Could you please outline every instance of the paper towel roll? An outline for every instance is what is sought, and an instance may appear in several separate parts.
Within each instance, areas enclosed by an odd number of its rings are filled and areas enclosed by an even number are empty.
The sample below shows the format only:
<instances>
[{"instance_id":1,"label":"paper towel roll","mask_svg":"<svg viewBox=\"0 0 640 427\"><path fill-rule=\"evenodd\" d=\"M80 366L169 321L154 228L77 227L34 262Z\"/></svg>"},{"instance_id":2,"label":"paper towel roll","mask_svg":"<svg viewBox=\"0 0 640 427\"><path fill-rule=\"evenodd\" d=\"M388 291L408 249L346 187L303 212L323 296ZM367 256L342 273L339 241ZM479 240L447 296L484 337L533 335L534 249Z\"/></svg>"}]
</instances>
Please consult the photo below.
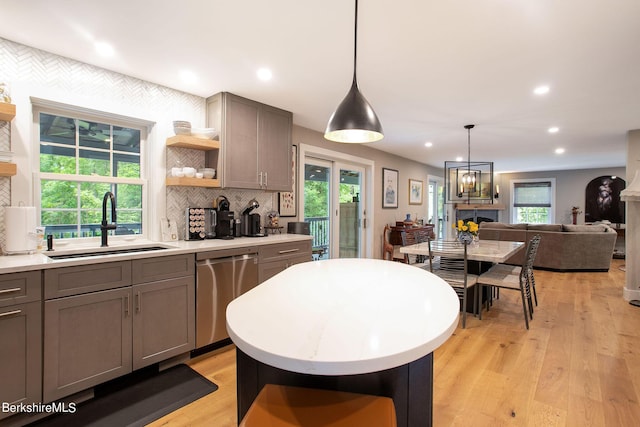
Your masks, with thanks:
<instances>
[{"instance_id":1,"label":"paper towel roll","mask_svg":"<svg viewBox=\"0 0 640 427\"><path fill-rule=\"evenodd\" d=\"M5 231L6 235L5 246L5 252L10 254L13 253L22 253L35 251L37 246L37 238L35 237L36 217L36 211L35 207L24 207L5 207Z\"/></svg>"}]
</instances>

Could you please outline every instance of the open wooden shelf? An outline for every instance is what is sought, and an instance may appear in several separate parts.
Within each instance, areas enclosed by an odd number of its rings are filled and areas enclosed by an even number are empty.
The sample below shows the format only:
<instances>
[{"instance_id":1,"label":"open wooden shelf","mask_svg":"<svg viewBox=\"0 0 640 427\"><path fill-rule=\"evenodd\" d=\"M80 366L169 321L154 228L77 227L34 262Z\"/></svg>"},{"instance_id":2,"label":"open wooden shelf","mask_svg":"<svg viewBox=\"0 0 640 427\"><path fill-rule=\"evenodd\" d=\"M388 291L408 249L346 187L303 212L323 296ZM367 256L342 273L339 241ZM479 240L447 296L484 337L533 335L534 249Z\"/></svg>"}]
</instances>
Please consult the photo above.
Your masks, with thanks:
<instances>
[{"instance_id":1,"label":"open wooden shelf","mask_svg":"<svg viewBox=\"0 0 640 427\"><path fill-rule=\"evenodd\" d=\"M17 165L14 163L4 162L0 162L0 176L12 176L16 175L17 171Z\"/></svg>"},{"instance_id":2,"label":"open wooden shelf","mask_svg":"<svg viewBox=\"0 0 640 427\"><path fill-rule=\"evenodd\" d=\"M220 188L220 180L218 179L192 178L182 177L166 177L166 186L190 186L194 187L215 188Z\"/></svg>"},{"instance_id":3,"label":"open wooden shelf","mask_svg":"<svg viewBox=\"0 0 640 427\"><path fill-rule=\"evenodd\" d=\"M16 106L13 104L6 103L0 102L0 120L5 121L10 121L15 117L16 113Z\"/></svg>"},{"instance_id":4,"label":"open wooden shelf","mask_svg":"<svg viewBox=\"0 0 640 427\"><path fill-rule=\"evenodd\" d=\"M218 149L220 148L220 142L217 140L206 139L183 135L176 135L176 136L168 138L166 142L167 146L193 149L206 151Z\"/></svg>"}]
</instances>

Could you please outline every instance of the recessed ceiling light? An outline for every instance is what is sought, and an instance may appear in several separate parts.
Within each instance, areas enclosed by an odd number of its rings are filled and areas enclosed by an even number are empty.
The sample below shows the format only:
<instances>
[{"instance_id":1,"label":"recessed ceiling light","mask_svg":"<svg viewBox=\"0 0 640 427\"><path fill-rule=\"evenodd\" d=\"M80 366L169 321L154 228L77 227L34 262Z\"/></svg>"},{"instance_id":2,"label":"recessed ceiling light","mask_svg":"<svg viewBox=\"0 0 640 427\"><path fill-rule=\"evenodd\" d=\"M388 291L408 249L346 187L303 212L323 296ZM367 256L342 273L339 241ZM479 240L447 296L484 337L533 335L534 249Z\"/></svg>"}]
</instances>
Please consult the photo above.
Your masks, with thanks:
<instances>
[{"instance_id":1,"label":"recessed ceiling light","mask_svg":"<svg viewBox=\"0 0 640 427\"><path fill-rule=\"evenodd\" d=\"M565 151L565 149L563 148L557 148L555 151L556 154L563 154Z\"/></svg>"},{"instance_id":2,"label":"recessed ceiling light","mask_svg":"<svg viewBox=\"0 0 640 427\"><path fill-rule=\"evenodd\" d=\"M272 73L270 69L266 68L261 68L257 71L257 75L259 79L263 81L267 81L271 80L272 76Z\"/></svg>"},{"instance_id":3,"label":"recessed ceiling light","mask_svg":"<svg viewBox=\"0 0 640 427\"><path fill-rule=\"evenodd\" d=\"M115 51L112 45L106 42L96 42L95 41L94 46L97 52L102 56L106 57L110 57L114 55Z\"/></svg>"},{"instance_id":4,"label":"recessed ceiling light","mask_svg":"<svg viewBox=\"0 0 640 427\"><path fill-rule=\"evenodd\" d=\"M431 142L425 142L425 147L432 147L433 145L433 143Z\"/></svg>"},{"instance_id":5,"label":"recessed ceiling light","mask_svg":"<svg viewBox=\"0 0 640 427\"><path fill-rule=\"evenodd\" d=\"M180 77L183 83L192 84L197 83L198 79L197 75L193 72L189 70L181 70L180 73Z\"/></svg>"},{"instance_id":6,"label":"recessed ceiling light","mask_svg":"<svg viewBox=\"0 0 640 427\"><path fill-rule=\"evenodd\" d=\"M539 95L543 95L549 93L550 89L549 86L545 85L542 85L537 87L533 90L534 94Z\"/></svg>"},{"instance_id":7,"label":"recessed ceiling light","mask_svg":"<svg viewBox=\"0 0 640 427\"><path fill-rule=\"evenodd\" d=\"M559 132L559 128L554 126L555 127L550 127L548 130L549 133L555 133Z\"/></svg>"},{"instance_id":8,"label":"recessed ceiling light","mask_svg":"<svg viewBox=\"0 0 640 427\"><path fill-rule=\"evenodd\" d=\"M459 157L456 157L456 161L459 162L463 161L463 158L461 156L457 156Z\"/></svg>"}]
</instances>

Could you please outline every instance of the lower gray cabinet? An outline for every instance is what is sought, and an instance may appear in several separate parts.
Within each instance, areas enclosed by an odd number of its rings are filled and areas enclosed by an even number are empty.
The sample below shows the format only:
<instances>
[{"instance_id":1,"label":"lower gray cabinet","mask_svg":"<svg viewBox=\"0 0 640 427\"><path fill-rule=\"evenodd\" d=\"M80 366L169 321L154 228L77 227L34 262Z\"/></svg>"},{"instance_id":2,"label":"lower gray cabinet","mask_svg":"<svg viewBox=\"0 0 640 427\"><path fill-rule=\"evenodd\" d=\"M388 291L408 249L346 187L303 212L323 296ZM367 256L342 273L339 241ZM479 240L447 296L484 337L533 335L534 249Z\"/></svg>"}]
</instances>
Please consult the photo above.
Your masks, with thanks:
<instances>
[{"instance_id":1,"label":"lower gray cabinet","mask_svg":"<svg viewBox=\"0 0 640 427\"><path fill-rule=\"evenodd\" d=\"M195 260L193 254L188 254L100 264L94 266L101 271L112 272L105 283L98 281L88 265L46 270L44 283L45 295L51 295L44 303L44 343L43 402L50 402L87 389L140 368L187 352L195 348ZM80 294L60 297L60 292L46 292L50 284L56 289L74 290ZM111 285L113 289L86 291Z\"/></svg>"},{"instance_id":2,"label":"lower gray cabinet","mask_svg":"<svg viewBox=\"0 0 640 427\"><path fill-rule=\"evenodd\" d=\"M133 370L185 353L195 348L195 285L193 276L189 276L133 286L134 313L133 318Z\"/></svg>"},{"instance_id":3,"label":"lower gray cabinet","mask_svg":"<svg viewBox=\"0 0 640 427\"><path fill-rule=\"evenodd\" d=\"M131 287L121 288L44 301L44 308L44 357L43 402L49 402L89 388L132 371L132 314Z\"/></svg>"},{"instance_id":4,"label":"lower gray cabinet","mask_svg":"<svg viewBox=\"0 0 640 427\"><path fill-rule=\"evenodd\" d=\"M34 302L14 305L0 308L0 402L5 402L10 404L31 403L41 402L41 347L41 300ZM10 412L0 411L0 419L10 416Z\"/></svg>"},{"instance_id":5,"label":"lower gray cabinet","mask_svg":"<svg viewBox=\"0 0 640 427\"><path fill-rule=\"evenodd\" d=\"M290 242L268 245L259 248L259 283L261 283L289 267L295 264L304 262L311 261L312 257L311 250L311 241Z\"/></svg>"}]
</instances>

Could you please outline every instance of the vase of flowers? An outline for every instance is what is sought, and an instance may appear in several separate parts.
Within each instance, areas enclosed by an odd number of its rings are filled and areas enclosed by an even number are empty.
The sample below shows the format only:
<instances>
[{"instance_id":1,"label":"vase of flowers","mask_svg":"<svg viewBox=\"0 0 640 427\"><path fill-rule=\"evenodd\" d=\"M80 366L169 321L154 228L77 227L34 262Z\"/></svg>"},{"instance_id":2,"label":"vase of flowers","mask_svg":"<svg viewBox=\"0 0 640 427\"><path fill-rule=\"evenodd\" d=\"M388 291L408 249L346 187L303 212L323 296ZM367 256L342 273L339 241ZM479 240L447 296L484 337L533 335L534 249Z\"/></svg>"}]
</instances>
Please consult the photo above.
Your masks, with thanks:
<instances>
[{"instance_id":1,"label":"vase of flowers","mask_svg":"<svg viewBox=\"0 0 640 427\"><path fill-rule=\"evenodd\" d=\"M470 220L465 221L463 220L458 220L456 224L453 226L457 233L457 239L462 243L470 244L477 240L478 230L479 229L478 224Z\"/></svg>"}]
</instances>

